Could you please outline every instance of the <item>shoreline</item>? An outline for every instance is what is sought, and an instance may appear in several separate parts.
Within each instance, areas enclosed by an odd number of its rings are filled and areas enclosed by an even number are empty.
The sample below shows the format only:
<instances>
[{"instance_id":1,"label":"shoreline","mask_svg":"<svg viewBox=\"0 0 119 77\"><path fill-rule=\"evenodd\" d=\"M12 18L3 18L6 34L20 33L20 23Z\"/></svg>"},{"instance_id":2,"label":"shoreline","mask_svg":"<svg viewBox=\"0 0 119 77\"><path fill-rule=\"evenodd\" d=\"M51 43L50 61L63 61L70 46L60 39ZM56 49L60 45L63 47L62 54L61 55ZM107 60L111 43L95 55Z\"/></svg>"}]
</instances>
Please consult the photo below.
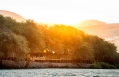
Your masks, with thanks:
<instances>
[{"instance_id":1,"label":"shoreline","mask_svg":"<svg viewBox=\"0 0 119 77\"><path fill-rule=\"evenodd\" d=\"M28 68L25 68L25 61L20 61L18 62L6 60L3 60L1 65L3 66L0 66L0 69L38 69L42 68L40 69L54 68L69 68L80 69L84 69L89 68L92 64L78 63L58 63L44 62L34 62L34 61L29 64Z\"/></svg>"}]
</instances>

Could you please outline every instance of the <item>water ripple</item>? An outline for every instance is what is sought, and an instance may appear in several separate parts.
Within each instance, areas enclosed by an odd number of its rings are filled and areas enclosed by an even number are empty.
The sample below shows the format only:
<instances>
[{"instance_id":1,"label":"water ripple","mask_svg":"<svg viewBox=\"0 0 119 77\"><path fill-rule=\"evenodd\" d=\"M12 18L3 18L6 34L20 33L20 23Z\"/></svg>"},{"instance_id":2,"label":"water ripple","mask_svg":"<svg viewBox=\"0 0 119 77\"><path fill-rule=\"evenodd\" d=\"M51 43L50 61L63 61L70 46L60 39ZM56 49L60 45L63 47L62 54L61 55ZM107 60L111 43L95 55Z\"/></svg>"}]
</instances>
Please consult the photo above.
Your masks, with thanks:
<instances>
[{"instance_id":1,"label":"water ripple","mask_svg":"<svg viewBox=\"0 0 119 77\"><path fill-rule=\"evenodd\" d=\"M17 70L0 70L0 77L103 77L101 76L110 77L118 77L119 75L119 70L117 69L21 69Z\"/></svg>"}]
</instances>

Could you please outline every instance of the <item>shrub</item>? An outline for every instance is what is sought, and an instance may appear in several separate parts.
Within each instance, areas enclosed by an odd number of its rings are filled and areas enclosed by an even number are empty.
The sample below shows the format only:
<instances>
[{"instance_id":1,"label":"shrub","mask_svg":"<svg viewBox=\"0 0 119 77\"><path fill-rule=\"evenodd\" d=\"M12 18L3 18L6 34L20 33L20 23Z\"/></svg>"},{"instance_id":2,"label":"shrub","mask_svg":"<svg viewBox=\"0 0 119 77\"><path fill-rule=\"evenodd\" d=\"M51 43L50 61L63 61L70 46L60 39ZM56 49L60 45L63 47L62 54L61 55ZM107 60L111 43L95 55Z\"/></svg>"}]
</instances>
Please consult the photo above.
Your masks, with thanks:
<instances>
[{"instance_id":1,"label":"shrub","mask_svg":"<svg viewBox=\"0 0 119 77\"><path fill-rule=\"evenodd\" d=\"M101 67L104 69L115 69L117 67L115 66L104 62L100 62Z\"/></svg>"},{"instance_id":2,"label":"shrub","mask_svg":"<svg viewBox=\"0 0 119 77\"><path fill-rule=\"evenodd\" d=\"M116 69L117 67L113 65L103 62L97 62L95 63L88 68L97 69L102 69L100 68L105 69Z\"/></svg>"},{"instance_id":3,"label":"shrub","mask_svg":"<svg viewBox=\"0 0 119 77\"><path fill-rule=\"evenodd\" d=\"M94 63L94 64L89 67L89 68L94 69L101 69L102 68L100 64L101 63Z\"/></svg>"}]
</instances>

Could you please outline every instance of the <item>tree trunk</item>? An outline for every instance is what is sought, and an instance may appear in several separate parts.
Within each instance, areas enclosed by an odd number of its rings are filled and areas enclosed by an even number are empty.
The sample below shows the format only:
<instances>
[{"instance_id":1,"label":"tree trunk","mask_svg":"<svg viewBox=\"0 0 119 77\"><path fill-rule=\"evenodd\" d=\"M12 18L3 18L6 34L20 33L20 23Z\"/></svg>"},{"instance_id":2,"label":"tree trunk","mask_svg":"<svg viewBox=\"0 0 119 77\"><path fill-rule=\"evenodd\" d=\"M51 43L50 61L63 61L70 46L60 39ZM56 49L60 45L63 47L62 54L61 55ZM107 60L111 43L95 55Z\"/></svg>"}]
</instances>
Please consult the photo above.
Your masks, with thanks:
<instances>
[{"instance_id":1,"label":"tree trunk","mask_svg":"<svg viewBox=\"0 0 119 77\"><path fill-rule=\"evenodd\" d=\"M0 69L3 68L2 61L1 57L0 60Z\"/></svg>"},{"instance_id":2,"label":"tree trunk","mask_svg":"<svg viewBox=\"0 0 119 77\"><path fill-rule=\"evenodd\" d=\"M31 55L28 55L25 61L25 68L29 68L30 63L33 61L30 56Z\"/></svg>"},{"instance_id":3,"label":"tree trunk","mask_svg":"<svg viewBox=\"0 0 119 77\"><path fill-rule=\"evenodd\" d=\"M32 61L28 60L26 60L25 67L25 68L29 68L29 66Z\"/></svg>"}]
</instances>

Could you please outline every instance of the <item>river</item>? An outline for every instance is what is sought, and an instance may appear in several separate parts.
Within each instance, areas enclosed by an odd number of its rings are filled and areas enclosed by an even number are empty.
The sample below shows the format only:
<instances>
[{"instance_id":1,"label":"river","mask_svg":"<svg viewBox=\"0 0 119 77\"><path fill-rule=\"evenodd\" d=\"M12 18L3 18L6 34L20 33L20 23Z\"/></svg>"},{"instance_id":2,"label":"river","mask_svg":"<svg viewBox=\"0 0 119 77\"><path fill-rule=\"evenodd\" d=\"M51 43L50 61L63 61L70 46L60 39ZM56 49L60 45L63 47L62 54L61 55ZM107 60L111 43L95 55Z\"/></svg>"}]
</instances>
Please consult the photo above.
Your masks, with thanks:
<instances>
[{"instance_id":1,"label":"river","mask_svg":"<svg viewBox=\"0 0 119 77\"><path fill-rule=\"evenodd\" d=\"M55 68L51 69L19 69L5 70L7 69L3 70L0 70L0 77L103 77L101 76L110 77L119 77L119 70L117 69L56 69L58 68L54 69Z\"/></svg>"}]
</instances>

